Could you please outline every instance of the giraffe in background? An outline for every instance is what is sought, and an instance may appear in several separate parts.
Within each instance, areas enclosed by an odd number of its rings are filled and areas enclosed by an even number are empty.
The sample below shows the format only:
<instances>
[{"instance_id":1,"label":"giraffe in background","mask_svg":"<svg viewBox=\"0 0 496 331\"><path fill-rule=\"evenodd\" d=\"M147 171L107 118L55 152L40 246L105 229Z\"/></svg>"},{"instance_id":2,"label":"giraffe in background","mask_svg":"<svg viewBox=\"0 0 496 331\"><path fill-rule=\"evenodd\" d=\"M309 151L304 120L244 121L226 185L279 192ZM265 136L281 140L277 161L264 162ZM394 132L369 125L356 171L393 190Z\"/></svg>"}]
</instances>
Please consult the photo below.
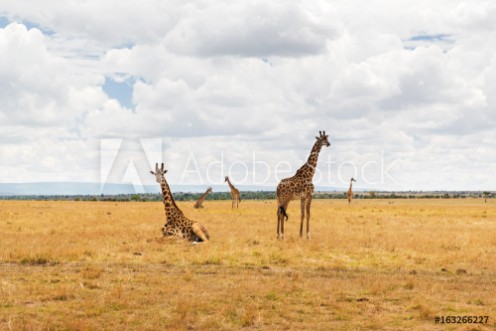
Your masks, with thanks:
<instances>
[{"instance_id":1,"label":"giraffe in background","mask_svg":"<svg viewBox=\"0 0 496 331\"><path fill-rule=\"evenodd\" d=\"M240 201L241 203L240 192L237 188L234 187L234 186L230 181L227 175L225 178L225 182L227 182L230 188L230 192L232 200L232 209L234 209L235 204L236 206L237 209Z\"/></svg>"},{"instance_id":2,"label":"giraffe in background","mask_svg":"<svg viewBox=\"0 0 496 331\"><path fill-rule=\"evenodd\" d=\"M203 202L209 193L210 194L212 191L212 187L209 187L203 195L195 202L194 207L195 208L204 208L202 204L203 204Z\"/></svg>"},{"instance_id":3,"label":"giraffe in background","mask_svg":"<svg viewBox=\"0 0 496 331\"><path fill-rule=\"evenodd\" d=\"M162 230L164 237L171 237L181 239L187 239L194 242L208 242L209 238L209 235L205 227L199 223L188 219L184 215L177 205L176 205L168 184L165 178L165 174L168 170L164 170L164 165L162 162L160 170L157 163L155 168L155 172L150 171L151 174L155 175L156 181L160 184L163 197L163 201L165 208L166 218L166 222L162 228Z\"/></svg>"},{"instance_id":4,"label":"giraffe in background","mask_svg":"<svg viewBox=\"0 0 496 331\"><path fill-rule=\"evenodd\" d=\"M307 239L310 239L310 212L312 197L314 190L314 186L312 182L317 164L319 154L323 146L329 147L328 135L323 131L319 131L319 135L311 151L307 161L303 166L299 168L294 176L282 180L277 187L277 196L278 206L277 215L278 219L277 228L277 238L284 238L284 221L288 219L286 211L290 201L294 199L300 199L301 207L300 239L303 235L303 227L305 215L306 215L306 225Z\"/></svg>"},{"instance_id":5,"label":"giraffe in background","mask_svg":"<svg viewBox=\"0 0 496 331\"><path fill-rule=\"evenodd\" d=\"M356 180L352 177L350 181L350 185L349 188L347 192L348 203L351 204L353 197L352 184L355 180L356 183Z\"/></svg>"}]
</instances>

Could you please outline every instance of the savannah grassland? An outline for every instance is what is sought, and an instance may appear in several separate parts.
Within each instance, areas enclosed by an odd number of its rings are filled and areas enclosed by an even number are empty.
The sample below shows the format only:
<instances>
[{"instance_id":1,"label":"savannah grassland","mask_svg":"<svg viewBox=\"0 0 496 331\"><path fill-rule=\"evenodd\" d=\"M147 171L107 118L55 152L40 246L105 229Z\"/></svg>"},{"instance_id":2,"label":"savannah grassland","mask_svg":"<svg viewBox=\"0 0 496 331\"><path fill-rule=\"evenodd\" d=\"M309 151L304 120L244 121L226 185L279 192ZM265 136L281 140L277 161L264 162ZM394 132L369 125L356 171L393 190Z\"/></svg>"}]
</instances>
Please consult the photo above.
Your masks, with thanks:
<instances>
[{"instance_id":1,"label":"savannah grassland","mask_svg":"<svg viewBox=\"0 0 496 331\"><path fill-rule=\"evenodd\" d=\"M0 330L230 330L234 329L307 330L494 330L496 316L496 201L479 199L413 200L356 200L351 207L343 200L313 200L311 223L312 240L299 239L299 201L290 203L285 241L276 241L276 201L242 201L239 210L230 210L231 201L206 201L204 210L194 210L191 202L177 203L186 215L206 225L211 235L211 243L192 246L189 242L161 240L160 228L165 219L162 202L74 202L0 201ZM489 324L434 324L435 315L489 315Z\"/></svg>"}]
</instances>

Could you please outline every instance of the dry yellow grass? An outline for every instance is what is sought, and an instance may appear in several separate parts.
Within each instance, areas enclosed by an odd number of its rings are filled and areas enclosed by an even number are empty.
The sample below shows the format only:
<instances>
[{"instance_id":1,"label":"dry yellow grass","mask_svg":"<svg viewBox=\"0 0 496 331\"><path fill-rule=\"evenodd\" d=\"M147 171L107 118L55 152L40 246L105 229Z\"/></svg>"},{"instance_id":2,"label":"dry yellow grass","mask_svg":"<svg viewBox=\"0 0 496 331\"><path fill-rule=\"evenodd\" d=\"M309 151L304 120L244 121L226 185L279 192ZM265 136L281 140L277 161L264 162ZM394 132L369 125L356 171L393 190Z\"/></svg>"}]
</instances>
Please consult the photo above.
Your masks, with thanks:
<instances>
[{"instance_id":1,"label":"dry yellow grass","mask_svg":"<svg viewBox=\"0 0 496 331\"><path fill-rule=\"evenodd\" d=\"M312 204L311 241L299 238L299 203L293 202L288 211L290 219L286 226L286 241L276 241L276 206L274 201L243 201L239 210L231 210L229 201L217 202L205 201L205 209L195 210L192 202L179 204L187 216L206 225L211 235L211 243L194 246L184 241L169 241L160 239L160 228L164 220L162 203L65 202L0 201L0 330L141 330L186 329L213 330L232 329L303 330L398 330L403 329L426 330L493 330L496 322L496 204L492 201L462 199L458 200L362 200L349 207L345 200L318 200ZM490 315L489 323L482 325L443 325L434 323L435 315Z\"/></svg>"}]
</instances>

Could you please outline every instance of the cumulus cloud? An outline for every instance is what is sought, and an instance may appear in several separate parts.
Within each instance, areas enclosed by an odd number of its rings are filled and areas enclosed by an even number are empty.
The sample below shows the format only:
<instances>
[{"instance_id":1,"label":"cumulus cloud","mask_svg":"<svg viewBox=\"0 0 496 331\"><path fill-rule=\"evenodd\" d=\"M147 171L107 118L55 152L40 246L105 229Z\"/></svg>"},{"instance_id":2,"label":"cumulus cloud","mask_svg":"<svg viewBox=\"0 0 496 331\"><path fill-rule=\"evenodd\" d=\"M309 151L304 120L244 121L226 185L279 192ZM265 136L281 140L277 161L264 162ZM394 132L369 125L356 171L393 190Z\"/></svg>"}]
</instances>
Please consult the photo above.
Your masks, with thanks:
<instances>
[{"instance_id":1,"label":"cumulus cloud","mask_svg":"<svg viewBox=\"0 0 496 331\"><path fill-rule=\"evenodd\" d=\"M261 1L249 2L241 2L221 1L211 5L199 7L189 6L185 9L187 13L185 18L179 21L177 25L170 31L165 40L168 46L177 52L202 56L230 55L263 57L264 56L296 56L320 53L325 50L327 40L333 38L337 33L337 29L333 15L329 15L329 11L320 6L319 11L313 11L302 3L266 2Z\"/></svg>"},{"instance_id":2,"label":"cumulus cloud","mask_svg":"<svg viewBox=\"0 0 496 331\"><path fill-rule=\"evenodd\" d=\"M221 178L224 171L241 181L245 178L244 167L236 161L246 161L248 174L245 184L257 183L264 175L254 175L253 154L274 170L279 162L289 162L293 170L304 162L317 131L325 129L331 134L332 147L323 151L317 185L344 186L352 174L364 180L356 186L373 189L493 189L496 183L490 174L496 170L495 138L496 38L493 18L496 7L491 1L483 1L477 7L468 1L420 1L403 3L388 0L333 2L250 2L206 1L200 2L148 1L138 4L92 0L81 3L44 0L29 4L25 1L8 1L0 14L7 23L0 31L0 106L2 181L82 180L96 182L99 178L99 142L105 139L161 138L164 142L162 153L170 168L171 181L194 184L198 174L186 171L192 165L192 155L206 183L206 169L222 157L225 168L211 166L212 175ZM105 82L109 80L128 83L126 98L107 94ZM271 175L266 184L274 186L279 178ZM63 171L66 164L74 164L72 172Z\"/></svg>"},{"instance_id":3,"label":"cumulus cloud","mask_svg":"<svg viewBox=\"0 0 496 331\"><path fill-rule=\"evenodd\" d=\"M64 92L59 90L61 83L57 74L52 77L45 76L48 71L58 72L63 64L63 60L51 57L43 43L43 35L39 30L33 29L28 31L24 25L16 24L10 24L4 29L0 30L0 56L2 60L0 69L2 73L0 94L2 101L1 112L4 123L14 124L18 123L35 124L49 124L57 120L57 102L63 98Z\"/></svg>"},{"instance_id":4,"label":"cumulus cloud","mask_svg":"<svg viewBox=\"0 0 496 331\"><path fill-rule=\"evenodd\" d=\"M151 0L140 3L129 2L124 4L117 0L111 0L103 2L96 0L77 2L72 1L64 2L53 0L46 0L33 3L25 0L19 1L9 1L3 7L5 14L10 20L35 24L40 27L53 32L54 34L89 41L95 41L108 47L132 43L144 43L153 42L165 35L176 22L178 16L176 14L181 5L181 1L167 1Z\"/></svg>"}]
</instances>

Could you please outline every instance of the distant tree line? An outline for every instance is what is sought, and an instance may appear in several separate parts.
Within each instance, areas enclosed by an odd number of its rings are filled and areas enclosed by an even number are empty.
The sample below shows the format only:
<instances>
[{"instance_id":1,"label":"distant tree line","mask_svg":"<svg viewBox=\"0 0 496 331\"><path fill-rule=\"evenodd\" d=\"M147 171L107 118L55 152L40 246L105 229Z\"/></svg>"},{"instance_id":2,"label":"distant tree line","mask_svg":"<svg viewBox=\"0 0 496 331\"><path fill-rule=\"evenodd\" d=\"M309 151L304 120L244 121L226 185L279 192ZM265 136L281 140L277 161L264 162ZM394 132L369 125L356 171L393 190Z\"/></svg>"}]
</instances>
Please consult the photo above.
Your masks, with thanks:
<instances>
[{"instance_id":1,"label":"distant tree line","mask_svg":"<svg viewBox=\"0 0 496 331\"><path fill-rule=\"evenodd\" d=\"M354 199L432 199L483 198L487 199L496 197L496 192L491 192L487 191L481 192L468 191L448 192L420 192L416 191L406 192L382 192L371 191L367 192L358 192L354 194ZM117 201L121 202L132 201L138 202L157 201L161 201L163 196L159 193L145 193L143 194L93 195L55 195L51 196L27 195L0 196L0 200L50 200L83 201ZM273 191L246 191L241 193L241 200L271 200L276 198L276 193ZM346 192L317 192L313 195L315 199L346 199ZM196 201L203 193L178 192L173 194L176 201ZM213 192L207 196L206 200L231 200L230 192Z\"/></svg>"}]
</instances>

